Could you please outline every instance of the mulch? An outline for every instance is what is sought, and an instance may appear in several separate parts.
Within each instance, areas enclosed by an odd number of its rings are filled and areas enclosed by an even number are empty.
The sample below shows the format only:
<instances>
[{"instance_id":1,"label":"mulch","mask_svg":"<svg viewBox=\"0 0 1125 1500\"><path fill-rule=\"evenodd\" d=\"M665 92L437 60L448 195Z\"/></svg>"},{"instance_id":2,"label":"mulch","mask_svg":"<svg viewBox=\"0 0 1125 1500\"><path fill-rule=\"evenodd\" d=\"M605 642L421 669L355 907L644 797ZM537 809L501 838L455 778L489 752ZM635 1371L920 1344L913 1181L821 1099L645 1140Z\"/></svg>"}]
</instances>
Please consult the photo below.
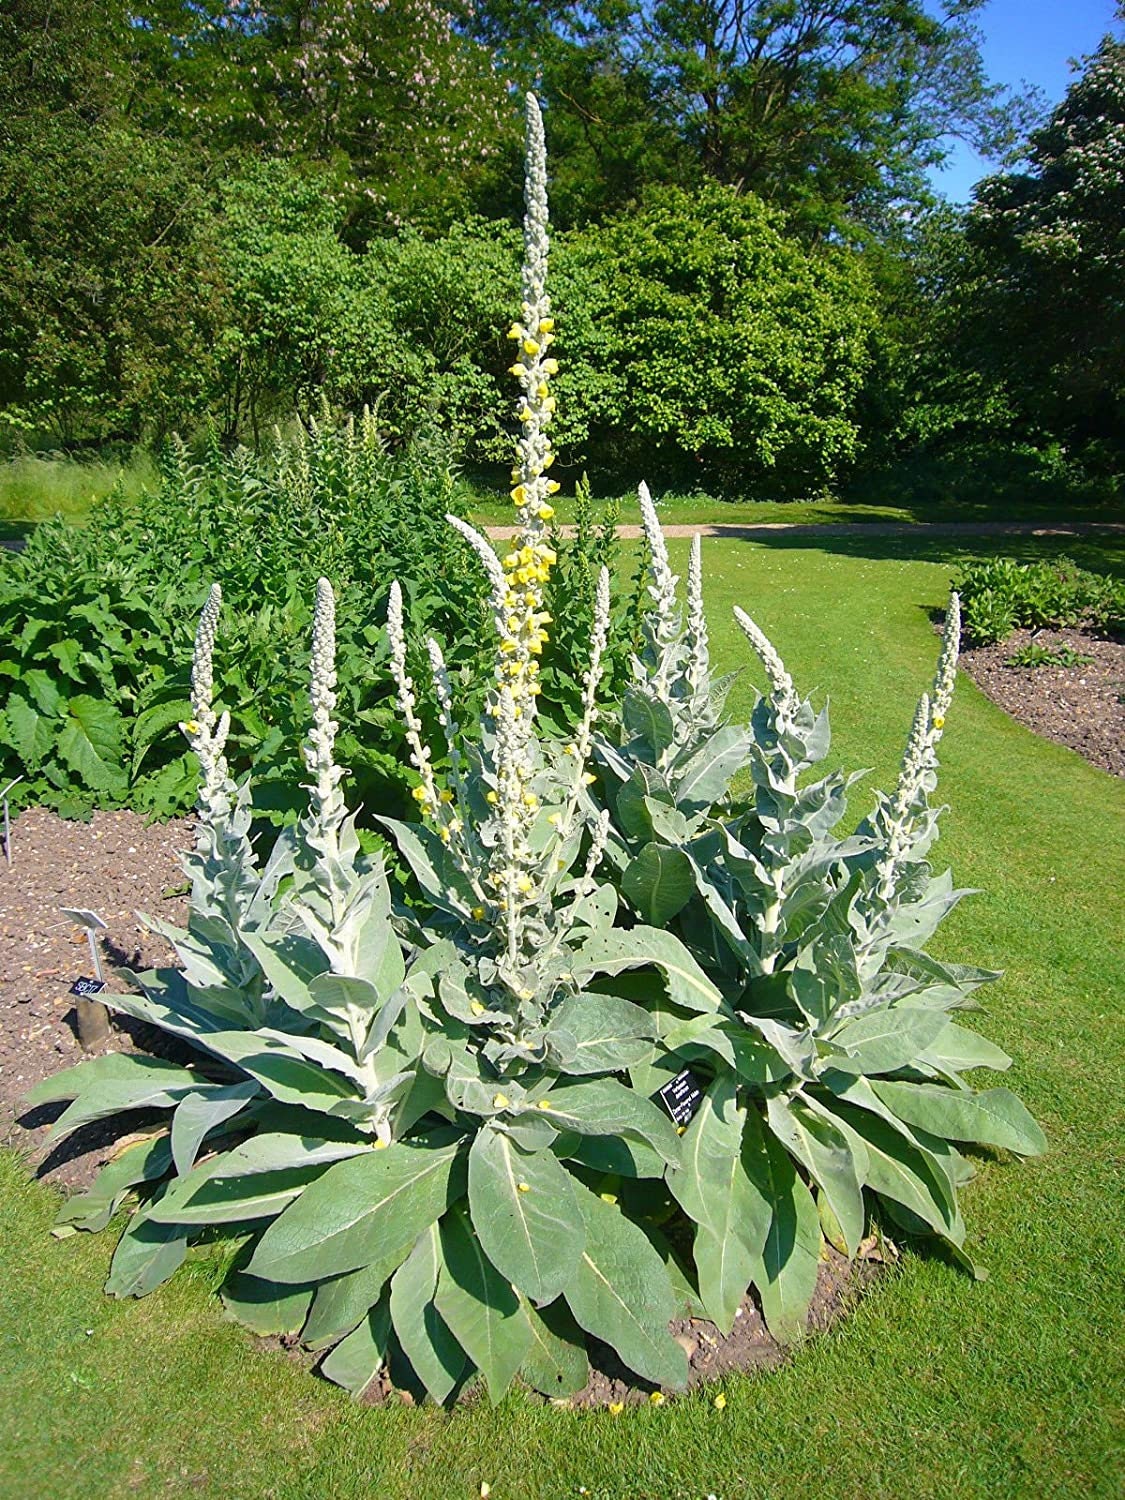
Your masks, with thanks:
<instances>
[{"instance_id":1,"label":"mulch","mask_svg":"<svg viewBox=\"0 0 1125 1500\"><path fill-rule=\"evenodd\" d=\"M1017 631L1000 644L963 651L960 664L980 689L1009 715L1042 736L1074 750L1091 763L1116 776L1125 776L1125 643L1102 639L1077 629ZM1015 667L1007 660L1022 647L1033 642L1051 650L1068 645L1075 653L1093 658L1088 664L1070 667Z\"/></svg>"}]
</instances>

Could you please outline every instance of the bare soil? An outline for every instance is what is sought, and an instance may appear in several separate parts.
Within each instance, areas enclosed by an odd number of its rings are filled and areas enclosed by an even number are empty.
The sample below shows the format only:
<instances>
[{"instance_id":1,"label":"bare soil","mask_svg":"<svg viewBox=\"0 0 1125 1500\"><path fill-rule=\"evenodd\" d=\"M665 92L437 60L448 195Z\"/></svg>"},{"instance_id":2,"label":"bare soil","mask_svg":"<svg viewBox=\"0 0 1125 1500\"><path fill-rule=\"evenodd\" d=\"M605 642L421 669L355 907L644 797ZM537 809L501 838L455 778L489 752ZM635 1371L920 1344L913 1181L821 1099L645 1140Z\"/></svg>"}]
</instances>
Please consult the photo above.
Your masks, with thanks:
<instances>
[{"instance_id":1,"label":"bare soil","mask_svg":"<svg viewBox=\"0 0 1125 1500\"><path fill-rule=\"evenodd\" d=\"M1117 776L1125 776L1125 643L1102 639L1076 629L1018 631L996 645L965 650L960 663L980 689L1009 715L1042 736L1073 749L1091 763ZM1088 664L1070 667L1018 667L1007 664L1014 653L1031 642L1052 650L1068 645L1075 653L1093 658Z\"/></svg>"},{"instance_id":2,"label":"bare soil","mask_svg":"<svg viewBox=\"0 0 1125 1500\"><path fill-rule=\"evenodd\" d=\"M173 955L165 941L143 930L138 910L181 925L186 919L186 901L180 893L186 881L177 856L191 843L190 825L184 821L155 826L129 811L97 812L89 823L66 822L47 810L34 808L24 811L12 826L12 865L0 860L0 1142L34 1153L60 1106L46 1106L29 1113L21 1101L33 1084L88 1057L77 1040L75 1001L69 988L79 977L93 977L86 933L60 914L60 907L93 909L108 925L99 945L108 991L124 992L129 987L114 966L142 969L169 963ZM42 1174L60 1186L76 1189L90 1185L108 1145L123 1131L136 1128L138 1116L78 1132L42 1165ZM156 1037L144 1035L145 1028L115 1018L110 1039L99 1051L160 1050Z\"/></svg>"}]
</instances>

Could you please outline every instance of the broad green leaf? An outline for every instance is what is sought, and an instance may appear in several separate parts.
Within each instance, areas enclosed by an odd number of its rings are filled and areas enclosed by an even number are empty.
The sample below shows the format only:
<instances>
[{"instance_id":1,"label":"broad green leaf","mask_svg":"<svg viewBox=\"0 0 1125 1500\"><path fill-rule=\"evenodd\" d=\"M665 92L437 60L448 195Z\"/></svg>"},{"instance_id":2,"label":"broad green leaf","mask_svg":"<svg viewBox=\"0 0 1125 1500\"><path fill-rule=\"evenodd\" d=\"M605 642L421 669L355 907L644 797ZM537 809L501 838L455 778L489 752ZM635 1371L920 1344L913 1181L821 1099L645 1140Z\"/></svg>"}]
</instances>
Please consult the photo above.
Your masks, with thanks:
<instances>
[{"instance_id":1,"label":"broad green leaf","mask_svg":"<svg viewBox=\"0 0 1125 1500\"><path fill-rule=\"evenodd\" d=\"M462 1348L484 1375L493 1405L500 1401L533 1344L531 1330L518 1298L510 1284L489 1261L464 1209L458 1209L442 1218L440 1229L441 1262L435 1298L437 1310Z\"/></svg>"},{"instance_id":2,"label":"broad green leaf","mask_svg":"<svg viewBox=\"0 0 1125 1500\"><path fill-rule=\"evenodd\" d=\"M764 1239L763 1202L759 1189L747 1175L742 1162L742 1138L746 1111L736 1105L737 1079L726 1071L714 1079L682 1139L683 1165L667 1175L669 1189L696 1226L694 1253L700 1296L708 1316L725 1333L729 1333L758 1261L758 1252Z\"/></svg>"},{"instance_id":3,"label":"broad green leaf","mask_svg":"<svg viewBox=\"0 0 1125 1500\"><path fill-rule=\"evenodd\" d=\"M1046 1150L1046 1139L1041 1129L1015 1094L1003 1087L975 1093L929 1084L877 1081L872 1086L876 1094L898 1118L937 1137L1006 1149L1022 1155L1037 1155Z\"/></svg>"},{"instance_id":4,"label":"broad green leaf","mask_svg":"<svg viewBox=\"0 0 1125 1500\"><path fill-rule=\"evenodd\" d=\"M769 1127L794 1158L806 1169L825 1197L850 1257L854 1257L863 1238L865 1217L862 1189L867 1166L867 1154L854 1139L850 1142L827 1118L813 1110L799 1097L774 1096L767 1100L767 1118Z\"/></svg>"},{"instance_id":5,"label":"broad green leaf","mask_svg":"<svg viewBox=\"0 0 1125 1500\"><path fill-rule=\"evenodd\" d=\"M320 1373L333 1382L347 1390L358 1400L385 1363L390 1335L390 1317L388 1305L385 1299L370 1311L358 1327L337 1345L320 1365Z\"/></svg>"},{"instance_id":6,"label":"broad green leaf","mask_svg":"<svg viewBox=\"0 0 1125 1500\"><path fill-rule=\"evenodd\" d=\"M65 1070L34 1087L26 1097L29 1106L69 1099L74 1101L52 1126L43 1144L51 1147L81 1125L128 1110L171 1107L188 1094L199 1089L202 1080L199 1074L160 1058L122 1053L112 1053Z\"/></svg>"},{"instance_id":7,"label":"broad green leaf","mask_svg":"<svg viewBox=\"0 0 1125 1500\"><path fill-rule=\"evenodd\" d=\"M146 1295L169 1279L182 1263L186 1255L188 1240L187 1230L175 1225L155 1222L147 1212L140 1212L130 1220L115 1250L105 1288L108 1294L120 1298Z\"/></svg>"},{"instance_id":8,"label":"broad green leaf","mask_svg":"<svg viewBox=\"0 0 1125 1500\"><path fill-rule=\"evenodd\" d=\"M565 998L552 1015L551 1029L558 1028L570 1034L578 1045L567 1063L567 1073L581 1075L620 1071L642 1061L652 1053L655 1030L651 1016L641 1007L618 996L586 992Z\"/></svg>"},{"instance_id":9,"label":"broad green leaf","mask_svg":"<svg viewBox=\"0 0 1125 1500\"><path fill-rule=\"evenodd\" d=\"M863 1015L846 1023L830 1037L833 1044L846 1049L847 1056L831 1056L826 1065L836 1070L863 1075L892 1073L915 1064L921 1053L935 1044L949 1022L944 1012L896 1007Z\"/></svg>"},{"instance_id":10,"label":"broad green leaf","mask_svg":"<svg viewBox=\"0 0 1125 1500\"><path fill-rule=\"evenodd\" d=\"M388 1281L406 1259L411 1247L409 1241L377 1260L356 1270L320 1283L317 1289L301 1341L310 1349L317 1350L329 1346L355 1329L379 1300Z\"/></svg>"},{"instance_id":11,"label":"broad green leaf","mask_svg":"<svg viewBox=\"0 0 1125 1500\"><path fill-rule=\"evenodd\" d=\"M639 1137L631 1138L623 1134L616 1135L582 1136L568 1132L557 1138L552 1148L561 1159L575 1161L604 1173L636 1178L659 1178L664 1176L667 1164L663 1156Z\"/></svg>"},{"instance_id":12,"label":"broad green leaf","mask_svg":"<svg viewBox=\"0 0 1125 1500\"><path fill-rule=\"evenodd\" d=\"M58 741L58 754L68 767L93 791L115 792L124 789L126 777L121 763L123 720L119 712L105 699L79 694L68 701Z\"/></svg>"},{"instance_id":13,"label":"broad green leaf","mask_svg":"<svg viewBox=\"0 0 1125 1500\"><path fill-rule=\"evenodd\" d=\"M705 744L674 772L677 807L687 810L707 810L724 796L734 775L746 762L754 741L743 726L725 725L710 736Z\"/></svg>"},{"instance_id":14,"label":"broad green leaf","mask_svg":"<svg viewBox=\"0 0 1125 1500\"><path fill-rule=\"evenodd\" d=\"M324 1169L316 1165L261 1172L245 1177L219 1176L214 1172L219 1158L214 1158L173 1181L163 1196L149 1207L148 1212L155 1222L197 1225L240 1222L274 1217L295 1200Z\"/></svg>"},{"instance_id":15,"label":"broad green leaf","mask_svg":"<svg viewBox=\"0 0 1125 1500\"><path fill-rule=\"evenodd\" d=\"M571 1281L583 1243L582 1225L574 1199L573 1179L551 1151L523 1152L503 1131L487 1126L478 1132L469 1154L468 1171L469 1205L475 1231L492 1264L536 1305L552 1302Z\"/></svg>"},{"instance_id":16,"label":"broad green leaf","mask_svg":"<svg viewBox=\"0 0 1125 1500\"><path fill-rule=\"evenodd\" d=\"M129 1190L142 1183L157 1180L172 1169L172 1156L168 1131L164 1131L129 1145L119 1151L100 1171L90 1189L66 1199L56 1219L56 1226L68 1226L93 1232L106 1228Z\"/></svg>"},{"instance_id":17,"label":"broad green leaf","mask_svg":"<svg viewBox=\"0 0 1125 1500\"><path fill-rule=\"evenodd\" d=\"M438 1226L436 1222L420 1236L410 1255L395 1273L390 1289L390 1312L398 1341L412 1368L435 1402L442 1404L457 1386L466 1368L466 1355L437 1309L434 1299L442 1260Z\"/></svg>"},{"instance_id":18,"label":"broad green leaf","mask_svg":"<svg viewBox=\"0 0 1125 1500\"><path fill-rule=\"evenodd\" d=\"M182 1098L173 1115L171 1130L171 1148L177 1174L186 1175L192 1168L201 1143L208 1132L238 1113L259 1091L257 1081L247 1080L233 1085L219 1085L188 1094Z\"/></svg>"},{"instance_id":19,"label":"broad green leaf","mask_svg":"<svg viewBox=\"0 0 1125 1500\"><path fill-rule=\"evenodd\" d=\"M677 1304L664 1263L643 1232L614 1207L587 1190L578 1187L576 1194L587 1236L574 1281L564 1294L575 1319L586 1331L611 1346L629 1368L644 1379L674 1388L684 1388L687 1378L687 1360L683 1348L670 1336L669 1323L676 1314Z\"/></svg>"},{"instance_id":20,"label":"broad green leaf","mask_svg":"<svg viewBox=\"0 0 1125 1500\"><path fill-rule=\"evenodd\" d=\"M575 1395L585 1387L589 1379L589 1368L583 1335L561 1299L538 1311L524 1300L522 1306L532 1334L532 1344L518 1373L526 1382L545 1396L559 1398Z\"/></svg>"},{"instance_id":21,"label":"broad green leaf","mask_svg":"<svg viewBox=\"0 0 1125 1500\"><path fill-rule=\"evenodd\" d=\"M756 1110L748 1111L743 1138L743 1165L768 1209L768 1225L761 1251L760 1268L754 1276L770 1332L782 1343L800 1338L804 1333L808 1309L816 1286L821 1242L819 1218L813 1197L797 1173L791 1158L771 1134L765 1131Z\"/></svg>"},{"instance_id":22,"label":"broad green leaf","mask_svg":"<svg viewBox=\"0 0 1125 1500\"><path fill-rule=\"evenodd\" d=\"M271 1095L280 1101L327 1113L339 1111L343 1103L354 1104L353 1115L362 1115L362 1104L355 1084L305 1057L278 1038L254 1032L229 1030L201 1035L198 1042L258 1080Z\"/></svg>"},{"instance_id":23,"label":"broad green leaf","mask_svg":"<svg viewBox=\"0 0 1125 1500\"><path fill-rule=\"evenodd\" d=\"M630 861L621 878L621 890L644 921L659 927L670 921L683 907L692 896L695 884L690 861L680 849L650 842Z\"/></svg>"},{"instance_id":24,"label":"broad green leaf","mask_svg":"<svg viewBox=\"0 0 1125 1500\"><path fill-rule=\"evenodd\" d=\"M249 1266L253 1274L289 1283L340 1275L374 1262L420 1235L464 1189L464 1159L457 1144L438 1146L398 1143L331 1166L264 1234Z\"/></svg>"},{"instance_id":25,"label":"broad green leaf","mask_svg":"<svg viewBox=\"0 0 1125 1500\"><path fill-rule=\"evenodd\" d=\"M298 933L246 932L240 937L258 961L268 981L285 1003L302 1013L315 1008L309 988L312 981L328 970L328 959L313 940Z\"/></svg>"},{"instance_id":26,"label":"broad green leaf","mask_svg":"<svg viewBox=\"0 0 1125 1500\"><path fill-rule=\"evenodd\" d=\"M673 1167L680 1161L680 1140L670 1119L656 1104L612 1078L596 1078L561 1084L528 1106L543 1109L557 1129L574 1131L582 1135L609 1136L625 1133L638 1137L653 1148Z\"/></svg>"},{"instance_id":27,"label":"broad green leaf","mask_svg":"<svg viewBox=\"0 0 1125 1500\"><path fill-rule=\"evenodd\" d=\"M249 1176L258 1173L310 1166L324 1166L353 1157L367 1154L371 1149L370 1139L356 1140L332 1139L299 1135L294 1132L268 1130L254 1136L225 1153L212 1164L212 1176L216 1178ZM321 1124L316 1115L311 1113L306 1117L312 1123ZM265 1111L262 1118L272 1123L272 1117ZM330 1122L325 1122L325 1129L332 1129ZM348 1126L340 1125L341 1131L347 1130ZM278 1106L270 1105L269 1109L278 1110Z\"/></svg>"},{"instance_id":28,"label":"broad green leaf","mask_svg":"<svg viewBox=\"0 0 1125 1500\"><path fill-rule=\"evenodd\" d=\"M1011 1058L996 1045L969 1028L950 1021L947 1027L932 1044L919 1054L919 1061L944 1071L958 1072L978 1067L984 1067L1003 1072L1011 1066Z\"/></svg>"},{"instance_id":29,"label":"broad green leaf","mask_svg":"<svg viewBox=\"0 0 1125 1500\"><path fill-rule=\"evenodd\" d=\"M622 708L623 723L628 734L644 741L650 749L652 762L658 761L663 753L673 742L675 735L674 721L667 705L647 693L634 688L627 691L624 697Z\"/></svg>"},{"instance_id":30,"label":"broad green leaf","mask_svg":"<svg viewBox=\"0 0 1125 1500\"><path fill-rule=\"evenodd\" d=\"M7 731L5 738L16 752L22 767L32 771L38 770L51 748L57 727L57 721L53 722L33 708L18 693L12 693L8 699L5 711Z\"/></svg>"},{"instance_id":31,"label":"broad green leaf","mask_svg":"<svg viewBox=\"0 0 1125 1500\"><path fill-rule=\"evenodd\" d=\"M640 925L628 930L615 930L610 934L589 940L574 957L573 970L579 983L598 974L616 974L626 970L651 966L661 970L670 1002L692 1011L711 1011L719 1008L722 997L680 941L671 933L647 926Z\"/></svg>"},{"instance_id":32,"label":"broad green leaf","mask_svg":"<svg viewBox=\"0 0 1125 1500\"><path fill-rule=\"evenodd\" d=\"M867 1153L868 1162L865 1174L865 1185L906 1208L936 1232L958 1243L963 1237L963 1230L950 1181L938 1160L911 1137L907 1126L898 1127L889 1119L837 1099L829 1106L810 1100L814 1107L826 1112L851 1142L857 1137Z\"/></svg>"},{"instance_id":33,"label":"broad green leaf","mask_svg":"<svg viewBox=\"0 0 1125 1500\"><path fill-rule=\"evenodd\" d=\"M239 1271L228 1278L221 1291L221 1298L229 1315L259 1337L292 1334L302 1329L312 1298L312 1289L308 1287L293 1287L270 1282Z\"/></svg>"}]
</instances>

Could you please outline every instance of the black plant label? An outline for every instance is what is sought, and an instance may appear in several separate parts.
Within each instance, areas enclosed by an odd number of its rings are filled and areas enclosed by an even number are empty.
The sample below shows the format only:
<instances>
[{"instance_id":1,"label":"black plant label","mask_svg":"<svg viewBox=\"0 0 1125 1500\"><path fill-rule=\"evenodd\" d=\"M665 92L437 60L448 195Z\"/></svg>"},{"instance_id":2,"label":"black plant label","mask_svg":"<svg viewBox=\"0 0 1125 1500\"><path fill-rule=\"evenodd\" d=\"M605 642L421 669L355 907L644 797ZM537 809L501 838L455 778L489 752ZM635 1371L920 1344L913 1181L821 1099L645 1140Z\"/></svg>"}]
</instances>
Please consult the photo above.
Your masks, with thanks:
<instances>
[{"instance_id":1,"label":"black plant label","mask_svg":"<svg viewBox=\"0 0 1125 1500\"><path fill-rule=\"evenodd\" d=\"M69 993L80 998L89 998L98 995L106 989L106 981L92 978L81 977L70 986Z\"/></svg>"},{"instance_id":2,"label":"black plant label","mask_svg":"<svg viewBox=\"0 0 1125 1500\"><path fill-rule=\"evenodd\" d=\"M691 1121L703 1098L703 1090L696 1076L688 1069L684 1069L680 1074L659 1089L656 1097L676 1126L685 1126Z\"/></svg>"}]
</instances>

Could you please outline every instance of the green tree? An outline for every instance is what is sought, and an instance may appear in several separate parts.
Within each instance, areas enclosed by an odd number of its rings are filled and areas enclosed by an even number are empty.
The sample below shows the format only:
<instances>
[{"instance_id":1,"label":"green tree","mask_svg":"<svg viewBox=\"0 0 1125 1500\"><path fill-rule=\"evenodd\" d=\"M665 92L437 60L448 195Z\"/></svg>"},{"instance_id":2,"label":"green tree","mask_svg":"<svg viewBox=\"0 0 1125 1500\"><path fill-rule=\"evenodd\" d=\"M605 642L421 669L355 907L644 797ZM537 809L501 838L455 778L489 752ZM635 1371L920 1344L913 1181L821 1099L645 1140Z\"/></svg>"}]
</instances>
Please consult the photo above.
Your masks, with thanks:
<instances>
[{"instance_id":1,"label":"green tree","mask_svg":"<svg viewBox=\"0 0 1125 1500\"><path fill-rule=\"evenodd\" d=\"M1033 433L1072 442L1106 441L1120 448L1125 406L1125 85L1125 42L1107 35L1046 125L1031 135L1026 170L991 177L979 185L968 222L971 261L966 334L983 372L1011 390Z\"/></svg>"},{"instance_id":2,"label":"green tree","mask_svg":"<svg viewBox=\"0 0 1125 1500\"><path fill-rule=\"evenodd\" d=\"M529 81L539 74L546 97L566 118L553 135L557 201L575 217L597 212L603 190L611 203L625 201L645 182L710 177L784 208L808 233L821 234L860 224L880 226L890 203L926 199L925 171L948 154L950 136L963 136L989 154L1010 144L1026 121L1025 104L986 79L973 18L986 0L950 0L929 9L921 0L661 0L653 5L604 0L578 4L562 0L482 0L474 23L477 33L501 50L508 67Z\"/></svg>"}]
</instances>

